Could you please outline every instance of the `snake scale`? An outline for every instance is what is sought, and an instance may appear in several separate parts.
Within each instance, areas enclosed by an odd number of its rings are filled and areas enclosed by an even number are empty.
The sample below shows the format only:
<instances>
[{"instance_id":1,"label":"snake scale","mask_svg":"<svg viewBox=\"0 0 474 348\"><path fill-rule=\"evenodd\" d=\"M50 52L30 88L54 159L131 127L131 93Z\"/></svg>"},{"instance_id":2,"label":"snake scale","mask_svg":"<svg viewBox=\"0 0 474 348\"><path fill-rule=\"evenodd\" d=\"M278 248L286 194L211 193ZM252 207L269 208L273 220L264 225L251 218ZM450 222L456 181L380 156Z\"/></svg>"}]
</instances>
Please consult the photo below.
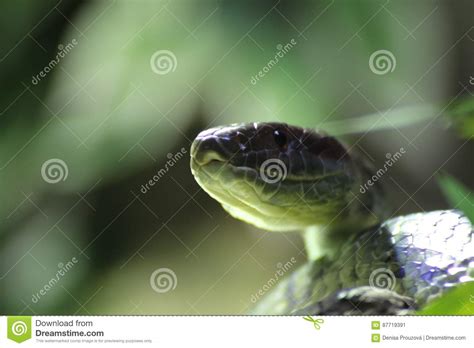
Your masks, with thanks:
<instances>
[{"instance_id":1,"label":"snake scale","mask_svg":"<svg viewBox=\"0 0 474 348\"><path fill-rule=\"evenodd\" d=\"M279 123L246 123L212 128L199 133L191 147L191 170L199 185L234 217L263 229L276 232L301 231L305 242L308 261L281 281L256 304L252 314L293 314L297 315L330 314L411 314L458 284L474 280L474 251L473 228L470 221L458 210L448 210L418 213L387 219L389 210L384 199L383 188L379 182L372 182L368 190L359 190L373 176L374 171L362 156L348 148L335 138L315 130Z\"/></svg>"}]
</instances>

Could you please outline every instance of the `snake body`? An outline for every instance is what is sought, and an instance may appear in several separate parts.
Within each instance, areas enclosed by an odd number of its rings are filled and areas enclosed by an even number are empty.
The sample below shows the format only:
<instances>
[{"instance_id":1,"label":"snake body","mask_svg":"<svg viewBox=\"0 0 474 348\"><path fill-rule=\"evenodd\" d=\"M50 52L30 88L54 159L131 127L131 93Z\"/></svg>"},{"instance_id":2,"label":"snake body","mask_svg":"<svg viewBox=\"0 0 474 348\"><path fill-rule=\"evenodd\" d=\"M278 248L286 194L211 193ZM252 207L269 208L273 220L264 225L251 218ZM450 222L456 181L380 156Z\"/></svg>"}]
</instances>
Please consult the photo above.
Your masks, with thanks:
<instances>
[{"instance_id":1,"label":"snake body","mask_svg":"<svg viewBox=\"0 0 474 348\"><path fill-rule=\"evenodd\" d=\"M364 193L358 188L373 176L373 171L363 158L332 137L316 131L280 123L251 123L217 127L201 132L191 146L191 169L197 181L208 194L219 202L232 216L263 229L277 232L300 230L305 240L309 261L284 279L258 302L252 313L260 314L406 314L418 309L460 283L474 281L474 251L473 228L470 221L459 211L450 210L411 214L386 220L388 211L380 184L376 184Z\"/></svg>"}]
</instances>

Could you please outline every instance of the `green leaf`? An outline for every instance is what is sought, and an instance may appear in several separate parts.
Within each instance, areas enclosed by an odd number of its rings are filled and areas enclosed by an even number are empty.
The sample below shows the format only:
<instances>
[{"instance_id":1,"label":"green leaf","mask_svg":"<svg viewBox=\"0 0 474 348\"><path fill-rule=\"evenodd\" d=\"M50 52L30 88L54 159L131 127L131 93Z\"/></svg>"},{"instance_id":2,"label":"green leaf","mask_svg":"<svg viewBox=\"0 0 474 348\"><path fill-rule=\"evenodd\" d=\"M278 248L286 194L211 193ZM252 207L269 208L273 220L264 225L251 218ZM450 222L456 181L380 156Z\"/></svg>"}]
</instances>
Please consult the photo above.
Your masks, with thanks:
<instances>
[{"instance_id":1,"label":"green leaf","mask_svg":"<svg viewBox=\"0 0 474 348\"><path fill-rule=\"evenodd\" d=\"M469 282L458 286L454 289L432 303L416 314L420 315L474 315L474 282Z\"/></svg>"},{"instance_id":2,"label":"green leaf","mask_svg":"<svg viewBox=\"0 0 474 348\"><path fill-rule=\"evenodd\" d=\"M452 207L460 210L464 212L467 217L472 221L474 221L474 196L470 190L457 180L452 177L448 175L443 175L438 177L439 183L444 194Z\"/></svg>"},{"instance_id":3,"label":"green leaf","mask_svg":"<svg viewBox=\"0 0 474 348\"><path fill-rule=\"evenodd\" d=\"M474 136L474 98L470 97L461 100L448 110L447 113L449 120L453 122L454 126L464 137L468 138Z\"/></svg>"}]
</instances>

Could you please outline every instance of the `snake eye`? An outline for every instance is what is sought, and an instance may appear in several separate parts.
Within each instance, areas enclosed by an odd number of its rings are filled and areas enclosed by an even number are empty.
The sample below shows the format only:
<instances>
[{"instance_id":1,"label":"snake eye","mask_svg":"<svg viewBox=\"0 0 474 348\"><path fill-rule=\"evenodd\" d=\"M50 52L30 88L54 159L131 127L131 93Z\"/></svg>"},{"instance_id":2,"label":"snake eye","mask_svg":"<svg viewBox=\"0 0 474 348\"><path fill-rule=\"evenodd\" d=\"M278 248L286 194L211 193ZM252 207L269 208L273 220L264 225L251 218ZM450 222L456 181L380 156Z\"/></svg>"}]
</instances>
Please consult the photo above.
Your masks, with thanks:
<instances>
[{"instance_id":1,"label":"snake eye","mask_svg":"<svg viewBox=\"0 0 474 348\"><path fill-rule=\"evenodd\" d=\"M280 148L284 148L287 144L287 138L285 133L280 130L275 130L273 133L274 138L275 142Z\"/></svg>"}]
</instances>

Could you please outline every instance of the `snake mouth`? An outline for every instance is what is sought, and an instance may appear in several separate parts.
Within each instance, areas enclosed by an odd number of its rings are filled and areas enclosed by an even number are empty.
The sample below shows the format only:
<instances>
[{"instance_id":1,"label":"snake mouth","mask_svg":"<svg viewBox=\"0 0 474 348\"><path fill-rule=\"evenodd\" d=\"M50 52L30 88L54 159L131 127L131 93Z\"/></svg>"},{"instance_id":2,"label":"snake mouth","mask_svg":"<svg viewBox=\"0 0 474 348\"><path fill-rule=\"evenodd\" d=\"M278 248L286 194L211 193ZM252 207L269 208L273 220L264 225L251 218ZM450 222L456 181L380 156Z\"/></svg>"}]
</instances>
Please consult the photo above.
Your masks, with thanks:
<instances>
[{"instance_id":1,"label":"snake mouth","mask_svg":"<svg viewBox=\"0 0 474 348\"><path fill-rule=\"evenodd\" d=\"M260 180L265 184L294 185L307 183L316 185L322 181L333 178L344 177L348 175L342 170L333 170L304 176L294 175L288 172L288 167L283 162L276 160L269 160L269 166L264 164L258 167L232 163L230 159L221 153L212 150L194 153L196 152L191 151L191 168L194 175L199 176L203 174L209 179L218 180L219 175L224 175L226 171L236 176L240 176L255 183ZM223 180L229 180L233 179L227 175ZM273 164L275 172L271 173Z\"/></svg>"}]
</instances>

